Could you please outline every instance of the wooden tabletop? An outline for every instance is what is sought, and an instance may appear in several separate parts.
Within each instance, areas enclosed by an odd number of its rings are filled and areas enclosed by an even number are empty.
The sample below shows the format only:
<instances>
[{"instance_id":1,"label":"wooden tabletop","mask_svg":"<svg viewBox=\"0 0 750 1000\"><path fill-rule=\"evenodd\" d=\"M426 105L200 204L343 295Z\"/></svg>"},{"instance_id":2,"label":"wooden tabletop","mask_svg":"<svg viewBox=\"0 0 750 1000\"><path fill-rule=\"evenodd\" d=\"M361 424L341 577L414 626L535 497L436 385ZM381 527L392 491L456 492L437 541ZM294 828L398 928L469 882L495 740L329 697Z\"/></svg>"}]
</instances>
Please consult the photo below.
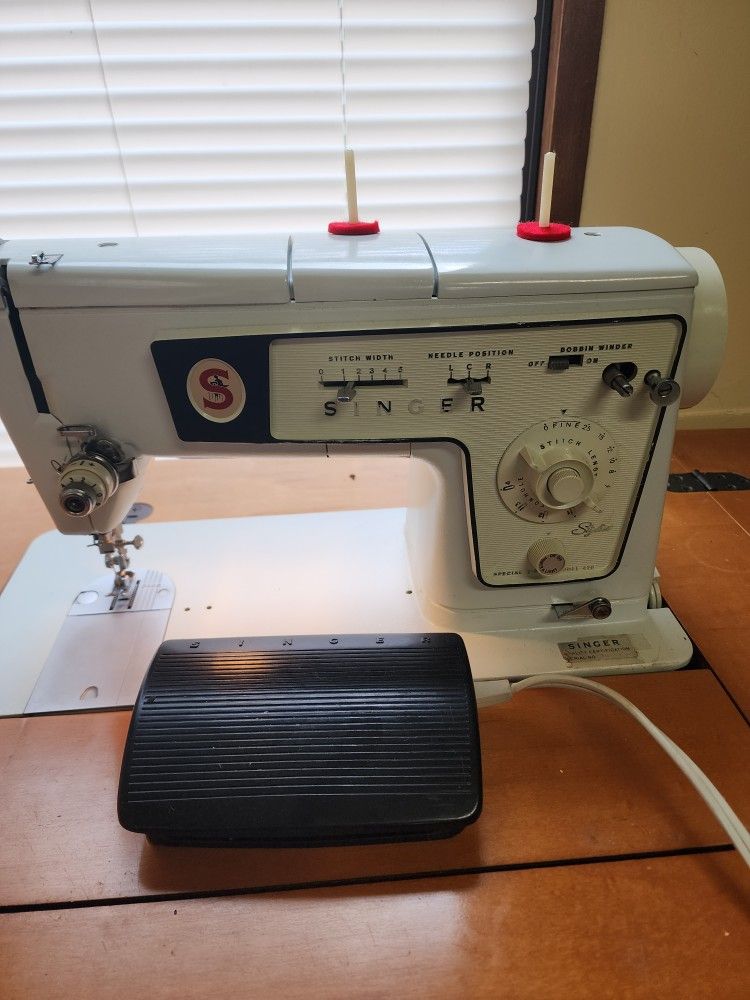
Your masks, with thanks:
<instances>
[{"instance_id":1,"label":"wooden tabletop","mask_svg":"<svg viewBox=\"0 0 750 1000\"><path fill-rule=\"evenodd\" d=\"M726 836L677 769L634 722L610 706L574 692L532 691L480 714L485 792L483 817L455 839L440 842L308 850L216 850L157 848L117 826L115 807L116 784L129 712L114 711L0 720L0 998L59 997L485 997L744 997L749 994L750 878ZM750 630L750 494L669 494L659 559L663 593L709 663L695 669L607 681L637 703L703 767L749 823L750 671L744 661ZM218 464L212 460L154 465L142 497L155 505L154 520L299 510L336 509L404 503L405 464L389 465L387 477L376 464L352 458L329 463L321 477L320 461L222 462L223 500L219 507L205 488ZM0 542L0 586L31 539L52 525L21 470L0 470L0 523L14 526ZM750 473L750 431L679 434L674 469Z\"/></svg>"}]
</instances>

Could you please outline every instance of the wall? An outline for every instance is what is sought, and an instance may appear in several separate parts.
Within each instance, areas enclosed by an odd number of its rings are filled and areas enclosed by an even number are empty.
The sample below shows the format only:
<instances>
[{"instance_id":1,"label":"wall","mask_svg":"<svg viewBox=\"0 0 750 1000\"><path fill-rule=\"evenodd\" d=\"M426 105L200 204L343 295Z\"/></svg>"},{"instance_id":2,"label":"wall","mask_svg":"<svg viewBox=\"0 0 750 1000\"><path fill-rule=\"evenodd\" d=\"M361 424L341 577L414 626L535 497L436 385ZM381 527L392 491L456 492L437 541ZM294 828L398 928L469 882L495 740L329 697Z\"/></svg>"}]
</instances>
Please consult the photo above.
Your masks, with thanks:
<instances>
[{"instance_id":1,"label":"wall","mask_svg":"<svg viewBox=\"0 0 750 1000\"><path fill-rule=\"evenodd\" d=\"M727 355L713 391L698 407L680 413L681 427L750 427L750 252L750 114L748 45L750 41L750 0L607 0L581 221L582 225L631 225L651 230L677 246L692 245L703 247L717 260L725 278L731 314Z\"/></svg>"}]
</instances>

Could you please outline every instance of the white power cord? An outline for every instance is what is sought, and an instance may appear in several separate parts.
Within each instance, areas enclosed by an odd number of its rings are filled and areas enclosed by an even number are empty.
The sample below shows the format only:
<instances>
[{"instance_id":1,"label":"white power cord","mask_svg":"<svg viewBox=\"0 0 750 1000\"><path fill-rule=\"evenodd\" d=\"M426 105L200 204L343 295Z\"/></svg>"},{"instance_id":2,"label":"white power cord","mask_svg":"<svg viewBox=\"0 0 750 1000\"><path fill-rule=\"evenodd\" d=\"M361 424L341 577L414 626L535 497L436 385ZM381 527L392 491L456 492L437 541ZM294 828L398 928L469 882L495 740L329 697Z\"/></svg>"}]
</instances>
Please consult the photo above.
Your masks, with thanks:
<instances>
[{"instance_id":1,"label":"white power cord","mask_svg":"<svg viewBox=\"0 0 750 1000\"><path fill-rule=\"evenodd\" d=\"M533 688L566 688L586 691L611 702L636 719L666 752L690 781L704 800L733 843L746 864L750 867L750 834L737 815L715 786L695 762L640 710L631 701L603 684L577 676L552 674L529 677L514 683L500 680L476 681L475 688L479 707L507 700L511 695Z\"/></svg>"}]
</instances>

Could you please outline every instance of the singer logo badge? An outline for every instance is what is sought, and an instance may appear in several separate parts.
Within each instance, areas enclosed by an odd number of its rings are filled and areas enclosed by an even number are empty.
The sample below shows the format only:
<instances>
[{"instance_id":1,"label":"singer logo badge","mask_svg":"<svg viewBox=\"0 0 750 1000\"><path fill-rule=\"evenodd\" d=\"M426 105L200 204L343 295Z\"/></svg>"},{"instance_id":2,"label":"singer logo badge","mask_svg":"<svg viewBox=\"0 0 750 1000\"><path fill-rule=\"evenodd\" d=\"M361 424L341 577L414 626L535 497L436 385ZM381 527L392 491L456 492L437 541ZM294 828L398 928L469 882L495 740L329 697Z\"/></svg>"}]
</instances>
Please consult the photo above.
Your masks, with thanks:
<instances>
[{"instance_id":1,"label":"singer logo badge","mask_svg":"<svg viewBox=\"0 0 750 1000\"><path fill-rule=\"evenodd\" d=\"M209 421L222 423L234 420L243 410L246 400L245 386L238 372L226 362L215 358L209 358L198 361L189 372L186 385L188 398L196 411Z\"/></svg>"}]
</instances>

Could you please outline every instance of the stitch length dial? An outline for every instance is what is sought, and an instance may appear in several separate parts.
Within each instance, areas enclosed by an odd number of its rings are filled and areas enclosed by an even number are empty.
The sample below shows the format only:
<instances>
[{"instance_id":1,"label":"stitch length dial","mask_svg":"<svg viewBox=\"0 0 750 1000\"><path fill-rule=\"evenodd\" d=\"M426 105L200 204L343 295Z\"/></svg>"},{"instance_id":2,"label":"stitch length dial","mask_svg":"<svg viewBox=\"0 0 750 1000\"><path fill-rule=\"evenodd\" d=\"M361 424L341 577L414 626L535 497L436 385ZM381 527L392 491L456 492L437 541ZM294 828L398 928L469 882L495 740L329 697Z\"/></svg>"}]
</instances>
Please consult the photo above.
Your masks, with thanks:
<instances>
[{"instance_id":1,"label":"stitch length dial","mask_svg":"<svg viewBox=\"0 0 750 1000\"><path fill-rule=\"evenodd\" d=\"M497 484L500 495L507 508L521 519L538 523L556 523L601 511L617 474L619 456L615 441L605 429L592 421L577 417L559 417L540 422L523 432L507 449L498 465Z\"/></svg>"}]
</instances>

